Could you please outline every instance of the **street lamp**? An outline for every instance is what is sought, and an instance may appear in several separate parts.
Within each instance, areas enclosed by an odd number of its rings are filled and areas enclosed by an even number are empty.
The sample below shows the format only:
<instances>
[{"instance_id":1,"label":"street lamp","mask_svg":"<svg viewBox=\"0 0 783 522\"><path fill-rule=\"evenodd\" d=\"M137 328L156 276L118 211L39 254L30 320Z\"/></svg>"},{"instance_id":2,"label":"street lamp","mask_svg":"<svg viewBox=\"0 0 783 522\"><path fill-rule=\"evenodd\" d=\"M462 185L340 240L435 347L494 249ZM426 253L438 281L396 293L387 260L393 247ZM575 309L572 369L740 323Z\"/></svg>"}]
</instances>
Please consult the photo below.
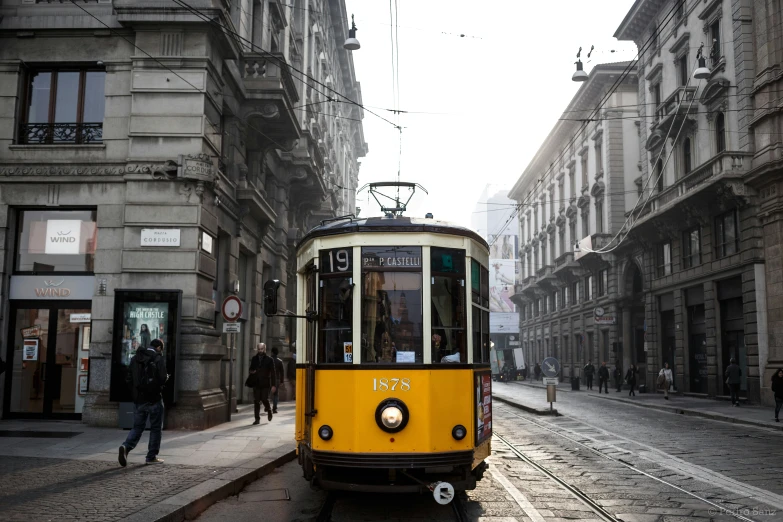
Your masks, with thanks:
<instances>
[{"instance_id":1,"label":"street lamp","mask_svg":"<svg viewBox=\"0 0 783 522\"><path fill-rule=\"evenodd\" d=\"M346 50L354 51L360 49L360 43L356 37L356 33L357 29L354 21L354 17L352 14L352 26L349 32L349 36L346 40L343 46Z\"/></svg>"},{"instance_id":2,"label":"street lamp","mask_svg":"<svg viewBox=\"0 0 783 522\"><path fill-rule=\"evenodd\" d=\"M582 48L580 47L577 55L576 70L572 76L572 81L577 82L582 82L587 81L588 77L587 73L583 69L583 65L580 58ZM591 46L591 51L587 54L589 59L591 54L595 46Z\"/></svg>"}]
</instances>

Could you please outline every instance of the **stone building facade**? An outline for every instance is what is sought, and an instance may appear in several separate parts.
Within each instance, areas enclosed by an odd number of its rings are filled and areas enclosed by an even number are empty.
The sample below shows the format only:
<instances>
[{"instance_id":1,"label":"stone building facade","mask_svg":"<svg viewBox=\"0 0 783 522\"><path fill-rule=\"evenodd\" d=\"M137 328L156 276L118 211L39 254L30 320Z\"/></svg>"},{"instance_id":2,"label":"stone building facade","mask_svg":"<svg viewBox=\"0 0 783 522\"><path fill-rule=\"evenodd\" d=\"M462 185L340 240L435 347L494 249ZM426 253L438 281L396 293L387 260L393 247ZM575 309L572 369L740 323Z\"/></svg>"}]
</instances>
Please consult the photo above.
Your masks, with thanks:
<instances>
[{"instance_id":1,"label":"stone building facade","mask_svg":"<svg viewBox=\"0 0 783 522\"><path fill-rule=\"evenodd\" d=\"M628 236L616 253L620 261L621 296L632 309L623 339L623 362L646 365L646 384L652 387L659 369L666 362L674 369L674 386L677 391L708 396L729 395L723 372L734 357L743 371L741 394L754 401L761 400L761 375L768 359L765 246L756 190L747 183L754 161L752 94L754 90L753 39L747 2L730 0L696 1L638 1L634 4L615 34L618 39L635 41L640 50L639 70L640 164L645 198L629 227ZM710 76L701 80L693 77L701 44Z\"/></svg>"},{"instance_id":2,"label":"stone building facade","mask_svg":"<svg viewBox=\"0 0 783 522\"><path fill-rule=\"evenodd\" d=\"M618 282L622 265L614 255L589 252L607 246L623 225L626 213L638 196L640 174L638 164L639 138L636 70L627 63L597 65L563 113L561 118L509 193L521 206L519 226L521 271L514 298L520 308L520 339L529 368L550 356L558 358L564 367L561 377L581 376L581 370L588 361L614 361L613 352L621 338L622 307L619 298ZM607 98L598 113L592 113L627 68L631 71Z\"/></svg>"},{"instance_id":3,"label":"stone building facade","mask_svg":"<svg viewBox=\"0 0 783 522\"><path fill-rule=\"evenodd\" d=\"M205 428L225 421L235 402L249 399L243 383L255 343L263 341L289 359L294 349L295 326L291 319L265 317L261 311L263 281L279 278L282 310L293 306L295 241L322 219L354 212L360 158L368 151L362 128L361 93L350 52L342 48L349 26L343 0L192 3L193 11L172 2L101 1L80 4L11 0L0 6L0 230L2 254L0 353L10 364L2 391L3 416L77 417L92 425L117 426L123 416L121 405L128 399L121 386L129 351L158 336L167 339L171 382L165 424L170 428ZM231 359L219 309L222 299L234 293L243 301L242 327Z\"/></svg>"}]
</instances>

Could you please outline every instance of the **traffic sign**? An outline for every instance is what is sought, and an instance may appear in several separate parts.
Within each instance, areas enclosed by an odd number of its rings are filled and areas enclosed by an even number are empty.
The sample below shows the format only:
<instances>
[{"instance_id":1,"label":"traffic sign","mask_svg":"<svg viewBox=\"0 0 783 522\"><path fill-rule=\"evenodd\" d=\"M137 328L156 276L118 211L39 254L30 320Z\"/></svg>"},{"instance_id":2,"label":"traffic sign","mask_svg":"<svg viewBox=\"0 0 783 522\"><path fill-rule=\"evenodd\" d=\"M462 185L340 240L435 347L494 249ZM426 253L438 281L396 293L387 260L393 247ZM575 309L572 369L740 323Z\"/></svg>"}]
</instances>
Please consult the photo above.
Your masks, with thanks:
<instances>
[{"instance_id":1,"label":"traffic sign","mask_svg":"<svg viewBox=\"0 0 783 522\"><path fill-rule=\"evenodd\" d=\"M544 377L543 380L543 384L548 386L551 385L555 385L555 387L558 383L558 379L555 377Z\"/></svg>"},{"instance_id":2,"label":"traffic sign","mask_svg":"<svg viewBox=\"0 0 783 522\"><path fill-rule=\"evenodd\" d=\"M556 377L559 375L561 367L559 362L556 358L552 357L547 357L543 362L541 366L543 375L546 377Z\"/></svg>"},{"instance_id":3,"label":"traffic sign","mask_svg":"<svg viewBox=\"0 0 783 522\"><path fill-rule=\"evenodd\" d=\"M223 333L240 333L241 331L241 323L237 322L224 322L223 325Z\"/></svg>"},{"instance_id":4,"label":"traffic sign","mask_svg":"<svg viewBox=\"0 0 783 522\"><path fill-rule=\"evenodd\" d=\"M242 316L242 303L238 297L233 295L225 298L223 302L221 310L224 320L228 322L235 322Z\"/></svg>"}]
</instances>

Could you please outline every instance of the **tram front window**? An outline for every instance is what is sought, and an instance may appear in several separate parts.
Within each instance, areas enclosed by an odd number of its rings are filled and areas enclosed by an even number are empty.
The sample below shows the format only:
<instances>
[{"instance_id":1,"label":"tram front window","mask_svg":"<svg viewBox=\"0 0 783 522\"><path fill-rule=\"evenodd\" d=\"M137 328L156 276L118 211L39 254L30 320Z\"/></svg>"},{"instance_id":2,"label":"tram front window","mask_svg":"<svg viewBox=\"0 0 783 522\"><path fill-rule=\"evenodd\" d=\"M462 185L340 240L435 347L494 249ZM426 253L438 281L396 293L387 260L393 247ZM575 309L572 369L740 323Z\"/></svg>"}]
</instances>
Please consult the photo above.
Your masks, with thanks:
<instances>
[{"instance_id":1,"label":"tram front window","mask_svg":"<svg viewBox=\"0 0 783 522\"><path fill-rule=\"evenodd\" d=\"M423 363L422 329L423 325L421 255L421 247L364 247L362 251L362 330L361 338L362 363Z\"/></svg>"},{"instance_id":2,"label":"tram front window","mask_svg":"<svg viewBox=\"0 0 783 522\"><path fill-rule=\"evenodd\" d=\"M437 248L431 248L431 293L432 297L431 310L432 325L431 354L433 363L467 363L467 358L465 290L465 252L460 250Z\"/></svg>"},{"instance_id":3,"label":"tram front window","mask_svg":"<svg viewBox=\"0 0 783 522\"><path fill-rule=\"evenodd\" d=\"M321 281L320 304L321 309L318 363L353 363L352 325L353 313L353 286L351 277L352 263L352 248L346 248L321 251L320 270Z\"/></svg>"}]
</instances>

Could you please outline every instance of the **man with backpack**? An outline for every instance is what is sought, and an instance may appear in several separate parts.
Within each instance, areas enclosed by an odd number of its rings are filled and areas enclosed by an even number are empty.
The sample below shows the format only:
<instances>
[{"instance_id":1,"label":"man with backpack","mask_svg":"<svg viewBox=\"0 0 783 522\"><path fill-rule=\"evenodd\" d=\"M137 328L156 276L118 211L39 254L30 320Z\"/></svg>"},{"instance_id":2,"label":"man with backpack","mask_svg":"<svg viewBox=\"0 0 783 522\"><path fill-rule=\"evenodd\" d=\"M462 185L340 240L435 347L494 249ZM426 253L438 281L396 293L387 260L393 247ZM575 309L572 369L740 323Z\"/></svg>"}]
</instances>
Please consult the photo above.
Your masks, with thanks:
<instances>
[{"instance_id":1,"label":"man with backpack","mask_svg":"<svg viewBox=\"0 0 783 522\"><path fill-rule=\"evenodd\" d=\"M257 348L257 354L251 359L250 368L250 377L252 379L254 398L254 413L255 419L252 425L258 425L260 422L260 404L263 402L267 415L268 421L272 421L273 411L269 401L269 393L274 394L277 390L277 374L274 363L272 358L267 355L265 343L258 343Z\"/></svg>"},{"instance_id":2,"label":"man with backpack","mask_svg":"<svg viewBox=\"0 0 783 522\"><path fill-rule=\"evenodd\" d=\"M149 418L150 424L150 432L147 455L144 464L156 464L163 463L162 459L157 458L160 449L162 424L164 408L162 397L162 389L168 378L164 359L162 355L163 343L160 339L153 339L148 348L140 348L132 358L129 365L128 379L132 386L134 406L134 425L127 437L126 441L119 447L119 464L124 467L127 465L127 454L137 446Z\"/></svg>"}]
</instances>

